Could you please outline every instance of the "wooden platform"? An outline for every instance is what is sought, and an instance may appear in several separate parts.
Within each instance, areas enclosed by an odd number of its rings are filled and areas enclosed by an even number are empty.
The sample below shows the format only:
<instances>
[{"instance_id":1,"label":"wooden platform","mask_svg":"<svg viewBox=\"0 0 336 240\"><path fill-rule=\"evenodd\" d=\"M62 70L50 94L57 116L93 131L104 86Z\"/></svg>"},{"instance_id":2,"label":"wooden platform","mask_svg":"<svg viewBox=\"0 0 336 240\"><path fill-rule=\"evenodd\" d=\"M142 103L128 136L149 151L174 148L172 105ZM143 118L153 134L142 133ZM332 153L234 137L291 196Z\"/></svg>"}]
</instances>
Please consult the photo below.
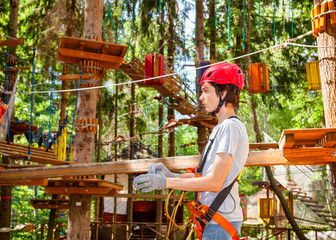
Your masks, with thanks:
<instances>
[{"instance_id":1,"label":"wooden platform","mask_svg":"<svg viewBox=\"0 0 336 240\"><path fill-rule=\"evenodd\" d=\"M0 41L0 47L11 46L16 46L24 43L24 39L22 38L12 38L14 39L9 39Z\"/></svg>"},{"instance_id":2,"label":"wooden platform","mask_svg":"<svg viewBox=\"0 0 336 240\"><path fill-rule=\"evenodd\" d=\"M31 146L30 151L31 151L31 155L28 154L28 147L29 146L12 143L9 144L5 141L0 141L0 153L9 158L10 159L18 160L23 159L27 161L34 162L42 164L61 165L68 164L72 164L72 162L58 160L56 154L51 150L46 151L46 149L40 148L38 148Z\"/></svg>"},{"instance_id":3,"label":"wooden platform","mask_svg":"<svg viewBox=\"0 0 336 240\"><path fill-rule=\"evenodd\" d=\"M124 57L127 51L128 47L127 45L123 45L113 44L109 43L70 37L62 36L59 45L58 60L66 63L70 63L79 64L80 59L89 59L93 60L100 61L102 68L115 69L119 67L120 63L124 62Z\"/></svg>"},{"instance_id":4,"label":"wooden platform","mask_svg":"<svg viewBox=\"0 0 336 240\"><path fill-rule=\"evenodd\" d=\"M284 130L281 137L279 141L279 148L283 150L283 155L290 161L298 164L303 163L308 165L312 162L321 162L321 164L325 164L329 162L336 162L336 128L321 128L319 129L308 129L288 130Z\"/></svg>"},{"instance_id":5,"label":"wooden platform","mask_svg":"<svg viewBox=\"0 0 336 240\"><path fill-rule=\"evenodd\" d=\"M68 209L69 207L69 200L65 199L31 199L30 202L35 209Z\"/></svg>"},{"instance_id":6,"label":"wooden platform","mask_svg":"<svg viewBox=\"0 0 336 240\"><path fill-rule=\"evenodd\" d=\"M122 186L114 183L98 179L58 179L54 180L49 180L48 185L45 189L46 194L59 194L63 195L82 194L86 195L105 196L114 196L118 190L123 190Z\"/></svg>"},{"instance_id":7,"label":"wooden platform","mask_svg":"<svg viewBox=\"0 0 336 240\"><path fill-rule=\"evenodd\" d=\"M171 76L165 76L163 85L158 85L150 86L143 83L145 82L135 82L141 87L152 87L158 91L163 97L169 97L176 102L168 106L175 109L179 112L184 115L190 115L195 112L195 107L188 101L188 96L184 90L182 84L183 80L177 75L173 75ZM143 80L144 78L144 67L145 69L144 62L134 57L129 63L125 63L121 64L120 69L126 74L134 81ZM172 74L174 73L169 67L165 66L165 74Z\"/></svg>"}]
</instances>

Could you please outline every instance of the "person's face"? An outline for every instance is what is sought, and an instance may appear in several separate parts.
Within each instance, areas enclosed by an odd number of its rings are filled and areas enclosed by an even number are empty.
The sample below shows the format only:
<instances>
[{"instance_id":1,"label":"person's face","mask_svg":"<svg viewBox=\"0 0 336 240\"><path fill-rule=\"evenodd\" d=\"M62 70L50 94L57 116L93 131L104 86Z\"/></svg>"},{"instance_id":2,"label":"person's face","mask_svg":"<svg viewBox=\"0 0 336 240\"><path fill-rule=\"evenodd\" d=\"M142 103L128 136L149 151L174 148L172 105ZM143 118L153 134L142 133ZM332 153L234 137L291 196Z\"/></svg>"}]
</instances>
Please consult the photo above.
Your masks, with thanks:
<instances>
[{"instance_id":1,"label":"person's face","mask_svg":"<svg viewBox=\"0 0 336 240\"><path fill-rule=\"evenodd\" d=\"M215 87L212 84L208 83L204 83L202 86L202 93L200 97L201 98L199 98L206 110L206 111L211 112L213 112L217 108L219 101L219 96L217 96Z\"/></svg>"}]
</instances>

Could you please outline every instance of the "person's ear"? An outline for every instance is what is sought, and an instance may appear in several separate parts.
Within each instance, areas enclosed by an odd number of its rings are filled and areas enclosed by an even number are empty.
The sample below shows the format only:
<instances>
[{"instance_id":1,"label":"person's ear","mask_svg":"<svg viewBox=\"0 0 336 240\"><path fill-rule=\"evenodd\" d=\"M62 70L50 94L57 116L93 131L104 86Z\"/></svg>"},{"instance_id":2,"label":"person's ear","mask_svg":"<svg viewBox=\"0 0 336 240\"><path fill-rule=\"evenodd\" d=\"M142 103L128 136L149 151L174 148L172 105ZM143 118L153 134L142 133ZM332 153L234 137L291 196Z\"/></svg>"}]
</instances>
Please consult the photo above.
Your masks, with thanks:
<instances>
[{"instance_id":1,"label":"person's ear","mask_svg":"<svg viewBox=\"0 0 336 240\"><path fill-rule=\"evenodd\" d=\"M223 99L226 95L227 91L225 90L221 92L221 98Z\"/></svg>"}]
</instances>

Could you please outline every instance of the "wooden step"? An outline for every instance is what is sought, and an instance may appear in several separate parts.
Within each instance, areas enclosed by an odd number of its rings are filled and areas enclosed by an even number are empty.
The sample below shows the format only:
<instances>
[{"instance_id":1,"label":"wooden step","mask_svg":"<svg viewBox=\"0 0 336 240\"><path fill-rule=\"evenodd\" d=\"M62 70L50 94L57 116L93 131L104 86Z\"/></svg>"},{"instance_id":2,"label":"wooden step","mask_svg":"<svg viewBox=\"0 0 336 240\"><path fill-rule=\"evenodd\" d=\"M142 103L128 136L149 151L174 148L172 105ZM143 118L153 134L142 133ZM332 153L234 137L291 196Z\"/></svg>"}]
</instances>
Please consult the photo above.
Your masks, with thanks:
<instances>
[{"instance_id":1,"label":"wooden step","mask_svg":"<svg viewBox=\"0 0 336 240\"><path fill-rule=\"evenodd\" d=\"M306 205L310 207L311 208L324 208L324 206L317 205L311 204L306 203Z\"/></svg>"},{"instance_id":2,"label":"wooden step","mask_svg":"<svg viewBox=\"0 0 336 240\"><path fill-rule=\"evenodd\" d=\"M327 213L330 214L330 212L326 210L315 210L315 212L323 213Z\"/></svg>"},{"instance_id":3,"label":"wooden step","mask_svg":"<svg viewBox=\"0 0 336 240\"><path fill-rule=\"evenodd\" d=\"M303 202L317 203L316 204L319 202L313 200L309 200L302 198L299 196L298 199Z\"/></svg>"}]
</instances>

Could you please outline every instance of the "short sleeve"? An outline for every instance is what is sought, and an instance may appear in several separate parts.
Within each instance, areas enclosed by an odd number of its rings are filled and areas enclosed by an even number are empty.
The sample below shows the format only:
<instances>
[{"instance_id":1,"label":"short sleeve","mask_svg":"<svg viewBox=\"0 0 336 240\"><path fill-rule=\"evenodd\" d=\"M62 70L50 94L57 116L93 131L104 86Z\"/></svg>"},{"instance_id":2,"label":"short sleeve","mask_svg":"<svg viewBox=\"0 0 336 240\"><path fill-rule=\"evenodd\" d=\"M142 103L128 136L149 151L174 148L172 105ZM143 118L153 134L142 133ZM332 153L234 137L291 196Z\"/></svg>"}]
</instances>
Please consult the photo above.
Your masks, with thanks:
<instances>
[{"instance_id":1,"label":"short sleeve","mask_svg":"<svg viewBox=\"0 0 336 240\"><path fill-rule=\"evenodd\" d=\"M218 147L216 153L226 153L231 154L234 159L235 155L238 146L239 140L239 135L240 137L238 125L233 121L227 121L227 123L220 126L217 136L215 140L216 141L218 141Z\"/></svg>"}]
</instances>

